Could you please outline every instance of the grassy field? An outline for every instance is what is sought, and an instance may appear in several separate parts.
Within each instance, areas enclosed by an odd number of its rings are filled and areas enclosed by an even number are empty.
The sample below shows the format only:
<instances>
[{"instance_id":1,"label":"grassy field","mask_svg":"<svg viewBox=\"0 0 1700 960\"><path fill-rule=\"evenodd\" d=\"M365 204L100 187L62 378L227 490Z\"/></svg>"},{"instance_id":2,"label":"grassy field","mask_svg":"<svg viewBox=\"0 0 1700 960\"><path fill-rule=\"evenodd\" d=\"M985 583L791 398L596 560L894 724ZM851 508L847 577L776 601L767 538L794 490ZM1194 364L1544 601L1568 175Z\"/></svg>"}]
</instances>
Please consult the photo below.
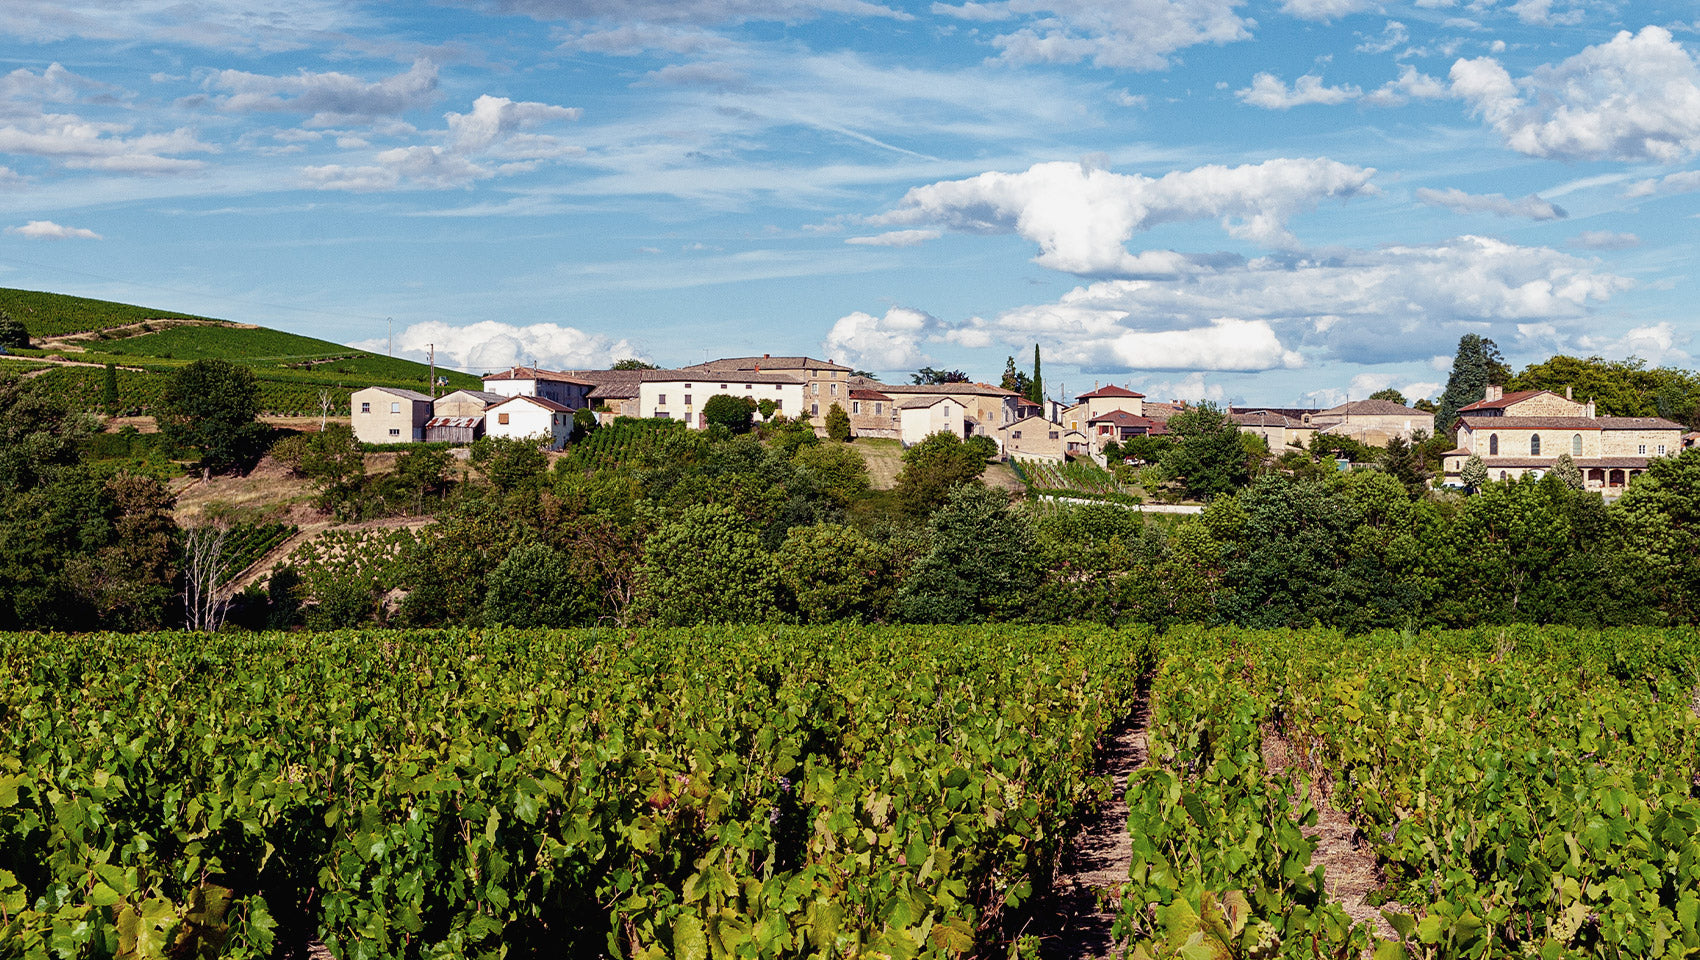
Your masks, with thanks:
<instances>
[{"instance_id":1,"label":"grassy field","mask_svg":"<svg viewBox=\"0 0 1700 960\"><path fill-rule=\"evenodd\" d=\"M79 332L105 329L163 318L192 319L207 319L184 313L45 292L0 288L0 308L25 324L32 338L56 336Z\"/></svg>"}]
</instances>

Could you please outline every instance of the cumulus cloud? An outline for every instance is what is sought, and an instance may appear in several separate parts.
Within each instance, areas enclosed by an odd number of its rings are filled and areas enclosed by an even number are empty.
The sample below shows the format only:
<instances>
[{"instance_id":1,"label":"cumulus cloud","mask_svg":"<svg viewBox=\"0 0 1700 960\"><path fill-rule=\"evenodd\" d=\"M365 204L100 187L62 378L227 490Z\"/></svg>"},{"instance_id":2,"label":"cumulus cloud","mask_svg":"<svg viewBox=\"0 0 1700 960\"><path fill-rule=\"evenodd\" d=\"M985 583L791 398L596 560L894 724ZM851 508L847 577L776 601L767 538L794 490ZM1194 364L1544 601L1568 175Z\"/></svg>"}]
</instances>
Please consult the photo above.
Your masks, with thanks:
<instances>
[{"instance_id":1,"label":"cumulus cloud","mask_svg":"<svg viewBox=\"0 0 1700 960\"><path fill-rule=\"evenodd\" d=\"M69 168L144 174L161 174L197 171L204 165L199 161L182 157L184 153L215 152L216 148L200 141L195 132L184 126L170 131L136 133L130 123L95 121L74 113L43 111L44 103L64 104L82 100L115 103L124 99L106 86L79 76L56 63L37 73L21 68L0 78L0 152L42 157Z\"/></svg>"},{"instance_id":2,"label":"cumulus cloud","mask_svg":"<svg viewBox=\"0 0 1700 960\"><path fill-rule=\"evenodd\" d=\"M1410 402L1433 396L1442 390L1442 383L1427 381L1411 381L1403 376L1386 373L1366 372L1354 376L1345 392L1346 399L1355 400L1367 399L1373 393L1391 387L1395 388Z\"/></svg>"},{"instance_id":3,"label":"cumulus cloud","mask_svg":"<svg viewBox=\"0 0 1700 960\"><path fill-rule=\"evenodd\" d=\"M855 245L903 247L912 247L941 236L941 230L910 230L890 231L874 236L856 237L846 238L845 243Z\"/></svg>"},{"instance_id":4,"label":"cumulus cloud","mask_svg":"<svg viewBox=\"0 0 1700 960\"><path fill-rule=\"evenodd\" d=\"M0 33L35 43L53 43L72 38L115 40L129 44L155 42L182 44L221 51L238 50L284 51L300 49L327 36L344 33L360 25L363 18L343 0L291 0L286 5L272 0L197 0L193 4L170 0L8 0L0 6Z\"/></svg>"},{"instance_id":5,"label":"cumulus cloud","mask_svg":"<svg viewBox=\"0 0 1700 960\"><path fill-rule=\"evenodd\" d=\"M1514 328L1517 324L1550 323L1566 329L1584 330L1590 309L1631 286L1628 280L1603 271L1596 262L1542 247L1523 247L1490 238L1463 236L1444 243L1352 251L1327 259L1260 258L1240 266L1170 279L1105 280L1076 288L1054 303L1020 307L969 323L995 340L1015 345L1043 341L1059 360L1102 368L1153 363L1152 349L1174 350L1195 363L1162 362L1165 369L1264 370L1293 364L1297 354L1318 351L1347 362L1374 363L1423 359L1451 351L1461 332ZM1198 356L1206 348L1217 353L1213 359Z\"/></svg>"},{"instance_id":6,"label":"cumulus cloud","mask_svg":"<svg viewBox=\"0 0 1700 960\"><path fill-rule=\"evenodd\" d=\"M865 0L496 0L495 6L505 11L522 14L541 20L610 20L709 24L757 21L795 22L831 14L912 20L912 15ZM467 3L483 4L482 0L461 0Z\"/></svg>"},{"instance_id":7,"label":"cumulus cloud","mask_svg":"<svg viewBox=\"0 0 1700 960\"><path fill-rule=\"evenodd\" d=\"M1586 249L1605 250L1629 249L1640 245L1640 239L1636 234L1605 231L1583 231L1572 240L1573 245Z\"/></svg>"},{"instance_id":8,"label":"cumulus cloud","mask_svg":"<svg viewBox=\"0 0 1700 960\"><path fill-rule=\"evenodd\" d=\"M469 113L446 113L447 129L434 134L443 143L393 148L376 153L374 163L354 165L330 164L304 167L302 173L308 184L325 190L372 191L408 186L434 188L464 187L480 180L534 170L544 162L582 155L583 149L553 135L532 132L549 124L576 120L583 114L580 109L481 95Z\"/></svg>"},{"instance_id":9,"label":"cumulus cloud","mask_svg":"<svg viewBox=\"0 0 1700 960\"><path fill-rule=\"evenodd\" d=\"M851 366L878 371L888 371L913 368L929 364L932 358L921 348L924 342L942 340L945 332L943 323L925 311L904 307L892 307L881 317L858 311L840 318L835 322L822 343L823 353Z\"/></svg>"},{"instance_id":10,"label":"cumulus cloud","mask_svg":"<svg viewBox=\"0 0 1700 960\"><path fill-rule=\"evenodd\" d=\"M1557 64L1543 66L1517 81L1492 57L1456 61L1450 71L1451 89L1494 129L1512 149L1528 155L1563 159L1676 161L1700 151L1700 69L1686 50L1663 27L1647 26L1636 35L1623 30L1607 43L1593 46Z\"/></svg>"},{"instance_id":11,"label":"cumulus cloud","mask_svg":"<svg viewBox=\"0 0 1700 960\"><path fill-rule=\"evenodd\" d=\"M1569 26L1581 23L1584 17L1584 10L1578 7L1572 7L1560 13L1553 12L1554 0L1519 0L1506 9L1515 14L1522 23L1541 26Z\"/></svg>"},{"instance_id":12,"label":"cumulus cloud","mask_svg":"<svg viewBox=\"0 0 1700 960\"><path fill-rule=\"evenodd\" d=\"M1510 199L1501 194L1469 194L1457 188L1439 189L1421 188L1416 191L1416 198L1424 204L1445 207L1461 213L1490 213L1503 217L1520 217L1540 221L1566 218L1568 214L1565 210L1532 194L1519 199Z\"/></svg>"},{"instance_id":13,"label":"cumulus cloud","mask_svg":"<svg viewBox=\"0 0 1700 960\"><path fill-rule=\"evenodd\" d=\"M1282 12L1302 19L1326 21L1371 9L1376 6L1375 0L1283 0L1281 7Z\"/></svg>"},{"instance_id":14,"label":"cumulus cloud","mask_svg":"<svg viewBox=\"0 0 1700 960\"><path fill-rule=\"evenodd\" d=\"M932 12L979 21L1005 20L1026 21L1015 30L994 36L991 42L1001 50L1000 58L1011 63L1077 63L1087 60L1100 67L1155 71L1167 67L1173 54L1183 48L1203 44L1222 44L1250 39L1253 22L1242 18L1237 11L1244 0L1007 0L993 3L933 4Z\"/></svg>"},{"instance_id":15,"label":"cumulus cloud","mask_svg":"<svg viewBox=\"0 0 1700 960\"><path fill-rule=\"evenodd\" d=\"M1413 67L1407 65L1402 68L1399 78L1388 82L1363 97L1361 102L1380 107L1394 107L1402 105L1413 99L1425 100L1442 99L1449 95L1448 87L1438 79L1418 71Z\"/></svg>"},{"instance_id":16,"label":"cumulus cloud","mask_svg":"<svg viewBox=\"0 0 1700 960\"><path fill-rule=\"evenodd\" d=\"M231 113L282 112L312 114L312 124L325 125L399 114L431 104L437 99L438 69L430 60L420 58L405 72L373 82L338 72L313 73L303 70L295 76L271 76L235 70L222 70L209 74L202 82L203 89L215 94L211 102L220 110Z\"/></svg>"},{"instance_id":17,"label":"cumulus cloud","mask_svg":"<svg viewBox=\"0 0 1700 960\"><path fill-rule=\"evenodd\" d=\"M90 239L97 240L104 239L101 235L92 230L61 225L51 221L35 220L21 226L6 227L7 233L38 239Z\"/></svg>"},{"instance_id":18,"label":"cumulus cloud","mask_svg":"<svg viewBox=\"0 0 1700 960\"><path fill-rule=\"evenodd\" d=\"M1670 364L1689 364L1693 358L1682 346L1690 341L1691 337L1678 334L1674 324L1668 321L1632 328L1620 337L1584 336L1577 339L1576 346L1599 356L1614 357L1638 357L1655 366Z\"/></svg>"},{"instance_id":19,"label":"cumulus cloud","mask_svg":"<svg viewBox=\"0 0 1700 960\"><path fill-rule=\"evenodd\" d=\"M1074 274L1138 274L1149 268L1123 246L1134 233L1168 222L1219 219L1230 236L1281 248L1297 244L1287 229L1288 219L1328 198L1343 199L1375 191L1370 182L1375 170L1321 159L1277 159L1233 168L1211 165L1154 178L1119 174L1073 162L1043 162L1022 173L989 172L965 180L945 181L911 189L893 212L874 218L874 223L931 224L971 233L1015 233L1040 245L1035 263Z\"/></svg>"},{"instance_id":20,"label":"cumulus cloud","mask_svg":"<svg viewBox=\"0 0 1700 960\"><path fill-rule=\"evenodd\" d=\"M1365 39L1355 48L1357 52L1376 54L1386 53L1408 42L1410 33L1403 22L1392 20L1387 20L1379 37L1369 37L1363 34L1358 34Z\"/></svg>"},{"instance_id":21,"label":"cumulus cloud","mask_svg":"<svg viewBox=\"0 0 1700 960\"><path fill-rule=\"evenodd\" d=\"M1290 90L1278 76L1265 72L1260 72L1254 76L1251 86L1237 91L1236 95L1242 102L1266 109L1289 109L1296 106L1313 104L1334 105L1358 98L1363 91L1355 86L1326 87L1319 75L1307 74L1299 77Z\"/></svg>"},{"instance_id":22,"label":"cumulus cloud","mask_svg":"<svg viewBox=\"0 0 1700 960\"><path fill-rule=\"evenodd\" d=\"M1195 372L1178 380L1152 382L1145 385L1142 391L1154 400L1161 398L1173 401L1184 401L1196 403L1206 401L1221 404L1226 402L1226 391L1221 385L1208 383L1205 375L1201 372Z\"/></svg>"},{"instance_id":23,"label":"cumulus cloud","mask_svg":"<svg viewBox=\"0 0 1700 960\"><path fill-rule=\"evenodd\" d=\"M620 359L639 356L635 347L626 339L618 339L548 322L521 326L492 321L455 325L439 321L416 323L396 333L397 354L423 360L433 344L439 363L467 371L488 372L517 365L536 365L549 369L603 369ZM388 340L376 339L350 345L377 352L386 351Z\"/></svg>"},{"instance_id":24,"label":"cumulus cloud","mask_svg":"<svg viewBox=\"0 0 1700 960\"><path fill-rule=\"evenodd\" d=\"M1631 185L1625 192L1625 196L1633 198L1670 194L1700 191L1700 170L1691 170L1674 173L1658 178L1641 180Z\"/></svg>"}]
</instances>

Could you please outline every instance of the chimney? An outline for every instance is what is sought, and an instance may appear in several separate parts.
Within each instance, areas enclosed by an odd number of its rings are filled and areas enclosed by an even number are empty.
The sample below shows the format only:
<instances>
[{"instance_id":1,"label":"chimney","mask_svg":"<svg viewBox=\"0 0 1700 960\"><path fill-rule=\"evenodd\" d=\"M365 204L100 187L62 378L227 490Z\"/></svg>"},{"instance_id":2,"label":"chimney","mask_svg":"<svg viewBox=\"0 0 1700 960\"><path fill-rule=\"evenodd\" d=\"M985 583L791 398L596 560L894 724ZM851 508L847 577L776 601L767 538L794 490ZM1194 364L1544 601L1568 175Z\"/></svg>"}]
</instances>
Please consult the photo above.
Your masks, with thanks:
<instances>
[{"instance_id":1,"label":"chimney","mask_svg":"<svg viewBox=\"0 0 1700 960\"><path fill-rule=\"evenodd\" d=\"M766 353L763 354L763 360L768 359L770 358L770 354Z\"/></svg>"},{"instance_id":2,"label":"chimney","mask_svg":"<svg viewBox=\"0 0 1700 960\"><path fill-rule=\"evenodd\" d=\"M1596 417L1595 404L1593 400L1590 400L1586 403L1584 415L1588 418L1592 419Z\"/></svg>"},{"instance_id":3,"label":"chimney","mask_svg":"<svg viewBox=\"0 0 1700 960\"><path fill-rule=\"evenodd\" d=\"M1566 386L1565 391L1565 398L1568 400L1573 400L1573 388L1570 386Z\"/></svg>"},{"instance_id":4,"label":"chimney","mask_svg":"<svg viewBox=\"0 0 1700 960\"><path fill-rule=\"evenodd\" d=\"M1503 398L1503 386L1499 385L1487 385L1484 401L1495 401Z\"/></svg>"}]
</instances>

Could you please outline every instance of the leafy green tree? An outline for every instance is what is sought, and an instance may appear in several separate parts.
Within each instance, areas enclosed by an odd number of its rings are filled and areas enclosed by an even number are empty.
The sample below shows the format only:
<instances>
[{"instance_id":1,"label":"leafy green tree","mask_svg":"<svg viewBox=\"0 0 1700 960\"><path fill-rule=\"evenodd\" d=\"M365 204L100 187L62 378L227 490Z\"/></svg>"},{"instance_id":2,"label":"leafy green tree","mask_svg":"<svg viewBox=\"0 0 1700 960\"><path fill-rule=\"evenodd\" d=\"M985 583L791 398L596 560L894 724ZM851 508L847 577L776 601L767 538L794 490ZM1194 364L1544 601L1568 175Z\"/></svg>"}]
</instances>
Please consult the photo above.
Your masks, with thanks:
<instances>
[{"instance_id":1,"label":"leafy green tree","mask_svg":"<svg viewBox=\"0 0 1700 960\"><path fill-rule=\"evenodd\" d=\"M1402 436L1395 436L1389 441L1381 459L1382 469L1389 475L1402 482L1415 497L1428 487L1430 476L1426 463L1416 447Z\"/></svg>"},{"instance_id":2,"label":"leafy green tree","mask_svg":"<svg viewBox=\"0 0 1700 960\"><path fill-rule=\"evenodd\" d=\"M202 359L188 364L171 377L164 388L156 415L161 432L174 444L199 450L201 468L209 473L220 473L248 466L259 457L269 429L257 421L260 393L251 369L220 359Z\"/></svg>"},{"instance_id":3,"label":"leafy green tree","mask_svg":"<svg viewBox=\"0 0 1700 960\"><path fill-rule=\"evenodd\" d=\"M975 484L955 487L928 522L932 547L911 569L898 591L895 608L901 620L918 623L966 623L1005 619L1024 609L1038 583L1034 532L1026 514L1011 509L1006 493Z\"/></svg>"},{"instance_id":4,"label":"leafy green tree","mask_svg":"<svg viewBox=\"0 0 1700 960\"><path fill-rule=\"evenodd\" d=\"M570 438L570 442L577 442L582 440L598 428L598 419L595 413L588 408L580 408L573 413L573 429Z\"/></svg>"},{"instance_id":5,"label":"leafy green tree","mask_svg":"<svg viewBox=\"0 0 1700 960\"><path fill-rule=\"evenodd\" d=\"M405 451L397 455L395 466L395 478L411 499L416 512L422 512L427 498L441 498L446 490L450 465L452 458L447 450L421 447Z\"/></svg>"},{"instance_id":6,"label":"leafy green tree","mask_svg":"<svg viewBox=\"0 0 1700 960\"><path fill-rule=\"evenodd\" d=\"M828 438L836 443L848 443L851 439L851 422L848 414L841 405L833 402L825 418L825 425Z\"/></svg>"},{"instance_id":7,"label":"leafy green tree","mask_svg":"<svg viewBox=\"0 0 1700 960\"><path fill-rule=\"evenodd\" d=\"M105 364L102 385L102 406L105 413L108 417L117 417L119 410L119 396L117 372L115 364L109 362Z\"/></svg>"},{"instance_id":8,"label":"leafy green tree","mask_svg":"<svg viewBox=\"0 0 1700 960\"><path fill-rule=\"evenodd\" d=\"M659 369L656 365L634 358L626 358L615 362L609 369L619 371L637 371Z\"/></svg>"},{"instance_id":9,"label":"leafy green tree","mask_svg":"<svg viewBox=\"0 0 1700 960\"><path fill-rule=\"evenodd\" d=\"M886 603L888 550L852 526L830 523L791 527L778 554L778 568L799 620L806 623L824 623L844 621L867 621L879 618Z\"/></svg>"},{"instance_id":10,"label":"leafy green tree","mask_svg":"<svg viewBox=\"0 0 1700 960\"><path fill-rule=\"evenodd\" d=\"M1205 501L1240 488L1249 478L1246 452L1240 438L1240 431L1226 413L1212 403L1204 402L1177 414L1168 421L1168 428L1176 437L1175 444L1162 459L1165 474L1178 479L1191 497Z\"/></svg>"},{"instance_id":11,"label":"leafy green tree","mask_svg":"<svg viewBox=\"0 0 1700 960\"><path fill-rule=\"evenodd\" d=\"M781 580L777 562L745 520L728 507L704 504L688 508L678 518L661 526L645 543L642 576L645 606L656 625L683 626L714 623L729 624L766 622L776 614Z\"/></svg>"},{"instance_id":12,"label":"leafy green tree","mask_svg":"<svg viewBox=\"0 0 1700 960\"><path fill-rule=\"evenodd\" d=\"M1035 404L1044 405L1044 387L1041 370L1040 346L1036 343L1034 349L1033 373L1027 385L1027 389L1022 391L1027 399Z\"/></svg>"},{"instance_id":13,"label":"leafy green tree","mask_svg":"<svg viewBox=\"0 0 1700 960\"><path fill-rule=\"evenodd\" d=\"M1611 510L1616 521L1615 536L1619 551L1640 571L1666 615L1677 623L1693 623L1700 618L1700 495L1700 448L1690 448L1679 455L1651 459L1647 472L1635 478Z\"/></svg>"},{"instance_id":14,"label":"leafy green tree","mask_svg":"<svg viewBox=\"0 0 1700 960\"><path fill-rule=\"evenodd\" d=\"M839 506L847 506L867 495L870 489L870 479L865 458L854 448L836 444L816 444L798 448L790 459L796 467L798 479L811 489L817 491Z\"/></svg>"},{"instance_id":15,"label":"leafy green tree","mask_svg":"<svg viewBox=\"0 0 1700 960\"><path fill-rule=\"evenodd\" d=\"M1440 399L1434 422L1434 433L1450 435L1458 412L1463 407L1484 399L1489 385L1504 385L1511 379L1510 370L1505 364L1494 341L1472 333L1461 337L1446 388Z\"/></svg>"},{"instance_id":16,"label":"leafy green tree","mask_svg":"<svg viewBox=\"0 0 1700 960\"><path fill-rule=\"evenodd\" d=\"M540 484L545 476L547 458L536 443L518 438L486 436L475 441L470 448L470 461L474 469L497 489L503 493Z\"/></svg>"},{"instance_id":17,"label":"leafy green tree","mask_svg":"<svg viewBox=\"0 0 1700 960\"><path fill-rule=\"evenodd\" d=\"M708 424L721 427L735 434L747 433L753 425L753 416L757 409L756 402L746 397L738 397L727 394L718 394L709 398L702 408L702 414Z\"/></svg>"},{"instance_id":18,"label":"leafy green tree","mask_svg":"<svg viewBox=\"0 0 1700 960\"><path fill-rule=\"evenodd\" d=\"M1490 480L1489 472L1483 460L1477 455L1472 453L1466 460L1461 468L1460 479L1466 490L1473 493L1484 488Z\"/></svg>"},{"instance_id":19,"label":"leafy green tree","mask_svg":"<svg viewBox=\"0 0 1700 960\"><path fill-rule=\"evenodd\" d=\"M985 469L987 459L982 448L970 446L952 433L940 432L928 436L905 451L893 494L896 503L903 512L916 517L924 517L943 504L952 490L979 478Z\"/></svg>"},{"instance_id":20,"label":"leafy green tree","mask_svg":"<svg viewBox=\"0 0 1700 960\"><path fill-rule=\"evenodd\" d=\"M1382 400L1398 404L1406 407L1408 403L1404 395L1397 388L1388 387L1371 393L1368 399L1375 400Z\"/></svg>"},{"instance_id":21,"label":"leafy green tree","mask_svg":"<svg viewBox=\"0 0 1700 960\"><path fill-rule=\"evenodd\" d=\"M857 369L852 372L853 377L861 378L878 382L879 378L875 373L865 370Z\"/></svg>"},{"instance_id":22,"label":"leafy green tree","mask_svg":"<svg viewBox=\"0 0 1700 960\"><path fill-rule=\"evenodd\" d=\"M1006 357L1006 365L999 383L1000 388L1014 391L1019 393L1024 391L1029 381L1029 376L1017 368L1012 354Z\"/></svg>"},{"instance_id":23,"label":"leafy green tree","mask_svg":"<svg viewBox=\"0 0 1700 960\"><path fill-rule=\"evenodd\" d=\"M757 412L763 421L770 420L779 409L778 402L770 398L763 398L757 402Z\"/></svg>"},{"instance_id":24,"label":"leafy green tree","mask_svg":"<svg viewBox=\"0 0 1700 960\"><path fill-rule=\"evenodd\" d=\"M965 372L958 370L940 370L929 367L923 367L910 377L913 385L939 385L953 383L966 383L969 379Z\"/></svg>"},{"instance_id":25,"label":"leafy green tree","mask_svg":"<svg viewBox=\"0 0 1700 960\"><path fill-rule=\"evenodd\" d=\"M28 348L30 344L30 337L26 326L20 321L14 318L6 311L0 309L0 347L15 348Z\"/></svg>"},{"instance_id":26,"label":"leafy green tree","mask_svg":"<svg viewBox=\"0 0 1700 960\"><path fill-rule=\"evenodd\" d=\"M487 576L482 618L486 625L520 627L568 627L594 623L598 609L595 584L575 571L569 555L543 543L527 543L512 550Z\"/></svg>"},{"instance_id":27,"label":"leafy green tree","mask_svg":"<svg viewBox=\"0 0 1700 960\"><path fill-rule=\"evenodd\" d=\"M1555 463L1552 473L1571 490L1582 491L1585 486L1585 482L1582 472L1568 452L1560 454Z\"/></svg>"}]
</instances>

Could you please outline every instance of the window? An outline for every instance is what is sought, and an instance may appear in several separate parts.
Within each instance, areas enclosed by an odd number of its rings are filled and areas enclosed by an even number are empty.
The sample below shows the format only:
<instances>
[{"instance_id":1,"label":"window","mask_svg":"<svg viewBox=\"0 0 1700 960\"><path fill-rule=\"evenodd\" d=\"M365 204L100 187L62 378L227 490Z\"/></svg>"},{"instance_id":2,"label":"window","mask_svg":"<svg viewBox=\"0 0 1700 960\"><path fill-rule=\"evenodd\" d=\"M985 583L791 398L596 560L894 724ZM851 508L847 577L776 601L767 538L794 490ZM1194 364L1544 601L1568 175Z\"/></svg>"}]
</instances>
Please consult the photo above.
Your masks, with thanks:
<instances>
[{"instance_id":1,"label":"window","mask_svg":"<svg viewBox=\"0 0 1700 960\"><path fill-rule=\"evenodd\" d=\"M852 414L861 414L860 401L852 401Z\"/></svg>"},{"instance_id":2,"label":"window","mask_svg":"<svg viewBox=\"0 0 1700 960\"><path fill-rule=\"evenodd\" d=\"M371 405L368 401L361 404L361 413L368 414L371 412Z\"/></svg>"},{"instance_id":3,"label":"window","mask_svg":"<svg viewBox=\"0 0 1700 960\"><path fill-rule=\"evenodd\" d=\"M660 419L671 419L671 414L667 412L657 411L655 414L655 418Z\"/></svg>"},{"instance_id":4,"label":"window","mask_svg":"<svg viewBox=\"0 0 1700 960\"><path fill-rule=\"evenodd\" d=\"M1507 479L1507 473L1504 469L1499 472L1499 479L1503 481Z\"/></svg>"},{"instance_id":5,"label":"window","mask_svg":"<svg viewBox=\"0 0 1700 960\"><path fill-rule=\"evenodd\" d=\"M1645 444L1640 444L1638 447L1638 455L1645 455L1647 451L1647 448Z\"/></svg>"},{"instance_id":6,"label":"window","mask_svg":"<svg viewBox=\"0 0 1700 960\"><path fill-rule=\"evenodd\" d=\"M665 394L659 394L657 398L657 406L667 406L667 399Z\"/></svg>"},{"instance_id":7,"label":"window","mask_svg":"<svg viewBox=\"0 0 1700 960\"><path fill-rule=\"evenodd\" d=\"M398 414L400 411L400 406L399 402L392 402L390 412L393 414Z\"/></svg>"},{"instance_id":8,"label":"window","mask_svg":"<svg viewBox=\"0 0 1700 960\"><path fill-rule=\"evenodd\" d=\"M774 407L775 411L781 411L783 408L783 399L774 399Z\"/></svg>"},{"instance_id":9,"label":"window","mask_svg":"<svg viewBox=\"0 0 1700 960\"><path fill-rule=\"evenodd\" d=\"M883 414L883 403L879 402L875 402L874 407L874 412L876 416Z\"/></svg>"},{"instance_id":10,"label":"window","mask_svg":"<svg viewBox=\"0 0 1700 960\"><path fill-rule=\"evenodd\" d=\"M818 403L812 403L810 406L810 416L818 416L819 412L819 407Z\"/></svg>"},{"instance_id":11,"label":"window","mask_svg":"<svg viewBox=\"0 0 1700 960\"><path fill-rule=\"evenodd\" d=\"M1057 431L1050 431L1048 435L1048 439L1054 440L1058 439L1059 435Z\"/></svg>"},{"instance_id":12,"label":"window","mask_svg":"<svg viewBox=\"0 0 1700 960\"><path fill-rule=\"evenodd\" d=\"M1530 456L1539 456L1541 452L1541 444L1539 434L1532 434L1530 441Z\"/></svg>"},{"instance_id":13,"label":"window","mask_svg":"<svg viewBox=\"0 0 1700 960\"><path fill-rule=\"evenodd\" d=\"M1582 455L1583 449L1583 441L1580 434L1575 434L1572 439L1571 452L1573 457L1578 457Z\"/></svg>"},{"instance_id":14,"label":"window","mask_svg":"<svg viewBox=\"0 0 1700 960\"><path fill-rule=\"evenodd\" d=\"M1657 446L1657 453L1659 456L1663 456L1667 453L1666 446L1667 445L1661 444Z\"/></svg>"},{"instance_id":15,"label":"window","mask_svg":"<svg viewBox=\"0 0 1700 960\"><path fill-rule=\"evenodd\" d=\"M838 392L837 390L838 384L834 383L829 385L831 395L836 396Z\"/></svg>"},{"instance_id":16,"label":"window","mask_svg":"<svg viewBox=\"0 0 1700 960\"><path fill-rule=\"evenodd\" d=\"M506 425L510 423L510 414L506 412L502 412L498 414L498 423L501 425Z\"/></svg>"},{"instance_id":17,"label":"window","mask_svg":"<svg viewBox=\"0 0 1700 960\"><path fill-rule=\"evenodd\" d=\"M1497 434L1492 434L1489 438L1489 456L1497 455L1499 451L1499 443Z\"/></svg>"},{"instance_id":18,"label":"window","mask_svg":"<svg viewBox=\"0 0 1700 960\"><path fill-rule=\"evenodd\" d=\"M399 437L401 431L397 428L391 428L389 431L389 435L393 437Z\"/></svg>"},{"instance_id":19,"label":"window","mask_svg":"<svg viewBox=\"0 0 1700 960\"><path fill-rule=\"evenodd\" d=\"M753 388L752 384L747 383L743 385L745 390L752 390Z\"/></svg>"},{"instance_id":20,"label":"window","mask_svg":"<svg viewBox=\"0 0 1700 960\"><path fill-rule=\"evenodd\" d=\"M683 398L683 402L684 406L688 407L692 406L692 394L685 394Z\"/></svg>"},{"instance_id":21,"label":"window","mask_svg":"<svg viewBox=\"0 0 1700 960\"><path fill-rule=\"evenodd\" d=\"M723 390L727 388L727 384L725 383L720 383L719 388Z\"/></svg>"}]
</instances>

